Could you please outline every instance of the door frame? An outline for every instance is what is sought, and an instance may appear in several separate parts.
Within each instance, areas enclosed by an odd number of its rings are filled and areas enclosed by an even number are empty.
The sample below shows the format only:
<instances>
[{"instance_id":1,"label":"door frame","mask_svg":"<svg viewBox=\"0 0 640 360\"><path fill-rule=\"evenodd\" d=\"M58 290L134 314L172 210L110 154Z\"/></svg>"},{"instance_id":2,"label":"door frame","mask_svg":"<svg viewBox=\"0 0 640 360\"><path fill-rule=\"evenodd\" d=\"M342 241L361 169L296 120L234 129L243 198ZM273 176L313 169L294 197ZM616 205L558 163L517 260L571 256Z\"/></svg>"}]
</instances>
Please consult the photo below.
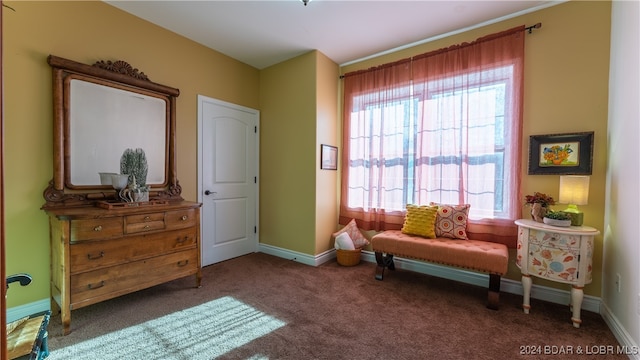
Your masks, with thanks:
<instances>
[{"instance_id":1,"label":"door frame","mask_svg":"<svg viewBox=\"0 0 640 360\"><path fill-rule=\"evenodd\" d=\"M260 206L259 202L260 178L260 114L259 110L235 104L198 94L197 97L197 200L204 208L203 194L205 190L203 187L203 170L203 125L203 103L206 102L224 106L241 111L252 113L256 115L256 136L255 164L257 177L255 187L255 223L256 228L255 233L255 238L256 242L255 247L256 253L259 249L260 239L259 210ZM203 227L204 221L200 221L200 234L201 264L202 264L203 251L202 246L203 242L202 239L204 235Z\"/></svg>"},{"instance_id":2,"label":"door frame","mask_svg":"<svg viewBox=\"0 0 640 360\"><path fill-rule=\"evenodd\" d=\"M3 55L2 51L3 35L2 29L0 26L0 288L2 289L3 295L6 294L5 245L5 230L4 207L5 200L4 197L4 131L3 90L4 86L3 77ZM6 307L6 301L2 300L0 303L0 326L0 359L6 359L8 356L6 345L6 325L7 320ZM3 2L0 0L0 20L3 15Z\"/></svg>"}]
</instances>

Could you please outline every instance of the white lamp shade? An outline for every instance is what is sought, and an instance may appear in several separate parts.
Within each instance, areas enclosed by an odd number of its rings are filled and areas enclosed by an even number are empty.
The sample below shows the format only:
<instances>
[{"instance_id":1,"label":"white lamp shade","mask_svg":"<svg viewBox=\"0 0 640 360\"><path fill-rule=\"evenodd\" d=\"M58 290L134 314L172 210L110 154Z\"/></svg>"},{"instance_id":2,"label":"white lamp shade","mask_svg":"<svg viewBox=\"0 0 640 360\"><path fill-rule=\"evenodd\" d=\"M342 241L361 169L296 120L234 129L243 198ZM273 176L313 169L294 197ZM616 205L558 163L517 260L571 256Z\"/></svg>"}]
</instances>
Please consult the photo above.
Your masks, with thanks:
<instances>
[{"instance_id":1,"label":"white lamp shade","mask_svg":"<svg viewBox=\"0 0 640 360\"><path fill-rule=\"evenodd\" d=\"M590 176L575 176L569 175L567 176L560 176L560 190L559 203L577 205L586 205L588 202Z\"/></svg>"}]
</instances>

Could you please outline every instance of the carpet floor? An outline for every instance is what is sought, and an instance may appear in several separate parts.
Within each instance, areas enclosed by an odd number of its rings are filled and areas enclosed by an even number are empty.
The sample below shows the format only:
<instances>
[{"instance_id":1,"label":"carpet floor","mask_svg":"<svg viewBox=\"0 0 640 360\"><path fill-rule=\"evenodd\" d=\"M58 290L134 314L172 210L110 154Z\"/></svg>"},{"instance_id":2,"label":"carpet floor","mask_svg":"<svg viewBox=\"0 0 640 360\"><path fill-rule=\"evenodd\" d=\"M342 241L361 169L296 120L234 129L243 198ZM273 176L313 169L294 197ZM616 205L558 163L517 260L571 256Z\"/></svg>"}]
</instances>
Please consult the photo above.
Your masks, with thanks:
<instances>
[{"instance_id":1,"label":"carpet floor","mask_svg":"<svg viewBox=\"0 0 640 360\"><path fill-rule=\"evenodd\" d=\"M62 337L60 314L53 314L49 327L50 359L321 359L621 359L629 356L618 354L619 344L599 314L582 310L582 327L577 329L572 326L569 307L532 299L530 315L524 314L521 307L522 297L502 292L498 312L486 308L487 289L400 269L386 272L383 281L374 280L375 264L364 262L352 267L343 267L333 261L314 267L261 253L254 253L203 268L202 288L194 288L194 277L181 279L72 311L71 334Z\"/></svg>"}]
</instances>

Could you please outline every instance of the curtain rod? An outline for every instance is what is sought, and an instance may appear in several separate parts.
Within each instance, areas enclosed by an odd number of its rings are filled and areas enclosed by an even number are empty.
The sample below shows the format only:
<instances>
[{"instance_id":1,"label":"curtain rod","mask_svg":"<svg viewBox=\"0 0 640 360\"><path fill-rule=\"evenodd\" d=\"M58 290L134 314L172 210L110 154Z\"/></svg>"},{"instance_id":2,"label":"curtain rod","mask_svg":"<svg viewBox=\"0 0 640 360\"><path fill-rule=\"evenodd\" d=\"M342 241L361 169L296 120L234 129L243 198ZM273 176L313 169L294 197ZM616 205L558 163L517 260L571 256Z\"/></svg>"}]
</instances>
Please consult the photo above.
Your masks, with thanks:
<instances>
[{"instance_id":1,"label":"curtain rod","mask_svg":"<svg viewBox=\"0 0 640 360\"><path fill-rule=\"evenodd\" d=\"M532 33L534 29L539 29L542 27L542 23L540 22L535 24L524 28L522 31L528 31L529 35L530 34ZM405 59L404 59L391 63L394 63L406 61L410 61L413 57ZM346 76L343 74L344 75L340 75L339 78L342 79ZM377 68L381 66L390 65L388 64L384 64L376 67L374 68Z\"/></svg>"},{"instance_id":2,"label":"curtain rod","mask_svg":"<svg viewBox=\"0 0 640 360\"><path fill-rule=\"evenodd\" d=\"M531 34L533 30L534 29L538 29L542 27L542 23L540 22L528 27L525 27L525 30L528 30L528 33Z\"/></svg>"}]
</instances>

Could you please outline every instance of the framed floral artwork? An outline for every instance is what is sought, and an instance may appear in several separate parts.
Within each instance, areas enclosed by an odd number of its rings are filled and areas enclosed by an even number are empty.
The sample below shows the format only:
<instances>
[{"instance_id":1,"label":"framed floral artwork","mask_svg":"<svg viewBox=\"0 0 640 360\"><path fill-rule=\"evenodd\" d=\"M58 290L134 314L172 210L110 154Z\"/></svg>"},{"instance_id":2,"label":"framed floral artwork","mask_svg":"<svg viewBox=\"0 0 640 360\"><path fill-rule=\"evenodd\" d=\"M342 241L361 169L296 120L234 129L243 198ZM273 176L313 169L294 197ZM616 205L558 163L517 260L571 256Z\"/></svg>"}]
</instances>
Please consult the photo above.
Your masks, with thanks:
<instances>
[{"instance_id":1,"label":"framed floral artwork","mask_svg":"<svg viewBox=\"0 0 640 360\"><path fill-rule=\"evenodd\" d=\"M581 132L579 133L553 134L545 135L534 135L530 136L529 147L529 160L528 175L590 175L592 172L593 152L594 132Z\"/></svg>"}]
</instances>

